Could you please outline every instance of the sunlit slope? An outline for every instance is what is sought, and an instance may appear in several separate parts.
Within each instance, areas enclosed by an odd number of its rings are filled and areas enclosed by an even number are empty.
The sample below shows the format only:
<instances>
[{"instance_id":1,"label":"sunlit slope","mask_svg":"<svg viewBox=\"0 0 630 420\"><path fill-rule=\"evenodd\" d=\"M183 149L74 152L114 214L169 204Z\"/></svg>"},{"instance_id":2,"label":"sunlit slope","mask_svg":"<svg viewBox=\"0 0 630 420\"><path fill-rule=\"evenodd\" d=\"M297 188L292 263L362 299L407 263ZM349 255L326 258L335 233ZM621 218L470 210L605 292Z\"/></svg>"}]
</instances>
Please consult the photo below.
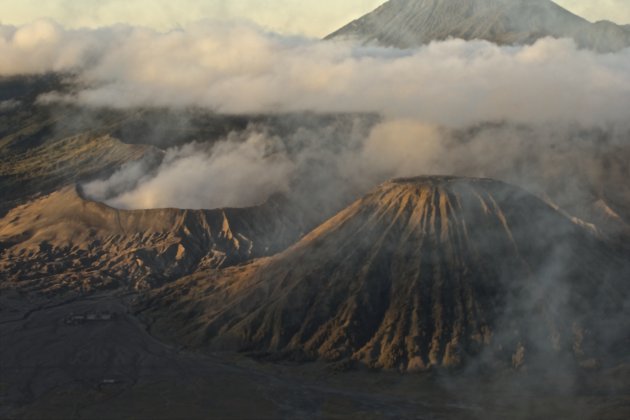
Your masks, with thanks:
<instances>
[{"instance_id":1,"label":"sunlit slope","mask_svg":"<svg viewBox=\"0 0 630 420\"><path fill-rule=\"evenodd\" d=\"M69 187L11 210L0 222L0 281L11 282L23 290L51 291L88 291L105 287L122 287L147 288L190 274L198 269L228 266L259 256L272 254L295 242L301 232L301 221L287 210L283 198L275 197L260 206L242 209L196 210L163 209L131 211L118 210L83 198L73 187Z\"/></svg>"},{"instance_id":2,"label":"sunlit slope","mask_svg":"<svg viewBox=\"0 0 630 420\"><path fill-rule=\"evenodd\" d=\"M141 312L155 321L155 331L187 345L275 354L285 357L359 362L372 367L419 370L440 366L455 367L480 358L517 367L555 356L568 363L597 364L610 345L599 336L605 313L618 314L624 299L614 285L626 281L620 263L601 242L588 232L535 197L519 189L496 181L439 177L396 180L384 184L331 219L282 254L247 266L216 272L200 273L160 290L138 307Z\"/></svg>"}]
</instances>

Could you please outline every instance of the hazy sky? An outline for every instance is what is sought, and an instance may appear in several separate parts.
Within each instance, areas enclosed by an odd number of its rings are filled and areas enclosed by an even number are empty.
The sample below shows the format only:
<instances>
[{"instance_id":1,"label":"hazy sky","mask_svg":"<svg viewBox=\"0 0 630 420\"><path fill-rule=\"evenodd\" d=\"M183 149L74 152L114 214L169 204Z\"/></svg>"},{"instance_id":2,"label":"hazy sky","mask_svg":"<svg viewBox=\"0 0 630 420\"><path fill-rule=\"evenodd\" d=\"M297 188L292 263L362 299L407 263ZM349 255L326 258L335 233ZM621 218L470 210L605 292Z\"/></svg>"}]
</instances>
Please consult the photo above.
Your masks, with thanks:
<instances>
[{"instance_id":1,"label":"hazy sky","mask_svg":"<svg viewBox=\"0 0 630 420\"><path fill-rule=\"evenodd\" d=\"M241 19L250 20L278 32L300 34L319 37L327 34L353 19L377 7L385 0L180 0L176 1L168 0L0 0L0 23L9 24L22 24L44 17L51 18L69 27L94 26L103 26L118 23L148 26L160 29L167 29L206 18L217 19ZM609 19L621 23L630 23L630 0L557 0L558 3L574 12L591 20Z\"/></svg>"}]
</instances>

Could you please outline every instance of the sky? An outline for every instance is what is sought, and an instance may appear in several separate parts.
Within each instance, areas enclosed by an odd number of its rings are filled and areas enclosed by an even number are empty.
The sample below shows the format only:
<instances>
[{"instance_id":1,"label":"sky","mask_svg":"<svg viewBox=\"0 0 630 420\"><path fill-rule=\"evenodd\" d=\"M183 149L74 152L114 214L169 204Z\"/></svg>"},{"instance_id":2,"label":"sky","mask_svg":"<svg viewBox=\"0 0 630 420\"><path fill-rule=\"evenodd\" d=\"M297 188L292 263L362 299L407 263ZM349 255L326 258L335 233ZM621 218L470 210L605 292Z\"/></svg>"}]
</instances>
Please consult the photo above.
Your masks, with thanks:
<instances>
[{"instance_id":1,"label":"sky","mask_svg":"<svg viewBox=\"0 0 630 420\"><path fill-rule=\"evenodd\" d=\"M160 30L166 30L203 19L249 20L275 32L304 35L312 37L322 37L337 29L346 23L376 8L383 0L179 0L175 2L170 0L0 0L0 23L19 25L31 22L40 18L50 18L69 28L106 26L118 23L151 27ZM575 13L593 21L606 19L625 24L630 24L630 0L557 0L556 2Z\"/></svg>"}]
</instances>

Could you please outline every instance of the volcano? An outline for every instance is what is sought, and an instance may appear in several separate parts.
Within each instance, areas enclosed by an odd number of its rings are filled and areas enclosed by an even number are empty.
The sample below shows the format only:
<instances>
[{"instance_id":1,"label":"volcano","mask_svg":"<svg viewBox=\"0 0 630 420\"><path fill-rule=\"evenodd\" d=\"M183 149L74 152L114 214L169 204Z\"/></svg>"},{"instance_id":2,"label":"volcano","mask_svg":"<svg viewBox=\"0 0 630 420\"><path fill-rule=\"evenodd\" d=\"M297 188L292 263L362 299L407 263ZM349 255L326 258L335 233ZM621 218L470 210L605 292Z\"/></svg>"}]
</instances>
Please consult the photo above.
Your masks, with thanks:
<instances>
[{"instance_id":1,"label":"volcano","mask_svg":"<svg viewBox=\"0 0 630 420\"><path fill-rule=\"evenodd\" d=\"M43 292L54 295L65 292L85 292L124 287L143 289L156 286L202 269L224 267L244 262L252 258L273 254L294 243L304 229L302 220L292 214L283 197L274 196L259 206L235 209L195 210L165 209L124 211L85 198L80 186L65 188L12 209L0 222L0 283L11 283L25 290Z\"/></svg>"},{"instance_id":2,"label":"volcano","mask_svg":"<svg viewBox=\"0 0 630 420\"><path fill-rule=\"evenodd\" d=\"M181 280L153 293L138 305L138 312L152 320L153 332L188 346L221 350L238 350L279 357L315 359L405 371L423 370L435 367L458 367L484 353L497 363L519 367L541 358L556 357L593 365L603 351L598 334L623 302L621 265L604 243L541 200L520 189L494 180L441 177L425 177L387 182L344 210L281 254L246 265L218 271L206 271Z\"/></svg>"},{"instance_id":3,"label":"volcano","mask_svg":"<svg viewBox=\"0 0 630 420\"><path fill-rule=\"evenodd\" d=\"M620 26L608 21L592 23L572 13L549 0L390 0L372 12L358 19L329 35L326 39L341 39L350 40L364 44L374 44L399 48L414 48L431 42L453 38L468 40L485 40L502 45L530 44L544 37L565 38L572 38L579 46L604 52L616 51L630 46L630 32L627 26Z\"/></svg>"}]
</instances>

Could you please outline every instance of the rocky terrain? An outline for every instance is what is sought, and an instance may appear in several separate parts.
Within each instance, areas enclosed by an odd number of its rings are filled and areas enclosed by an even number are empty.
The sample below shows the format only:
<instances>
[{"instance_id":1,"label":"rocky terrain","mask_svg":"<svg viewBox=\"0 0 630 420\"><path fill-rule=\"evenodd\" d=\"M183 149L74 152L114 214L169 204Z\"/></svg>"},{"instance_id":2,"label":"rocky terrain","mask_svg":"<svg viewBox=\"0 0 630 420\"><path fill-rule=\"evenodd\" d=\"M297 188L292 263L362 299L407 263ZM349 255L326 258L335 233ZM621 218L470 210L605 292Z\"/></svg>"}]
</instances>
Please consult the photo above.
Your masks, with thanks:
<instances>
[{"instance_id":1,"label":"rocky terrain","mask_svg":"<svg viewBox=\"0 0 630 420\"><path fill-rule=\"evenodd\" d=\"M605 52L616 51L630 46L630 31L625 27L606 21L591 23L571 13L549 0L390 0L372 12L350 23L327 37L327 39L351 40L365 44L375 44L400 48L411 48L449 38L460 38L466 40L485 40L498 44L528 44L545 37L566 38L573 38L579 46Z\"/></svg>"},{"instance_id":2,"label":"rocky terrain","mask_svg":"<svg viewBox=\"0 0 630 420\"><path fill-rule=\"evenodd\" d=\"M67 292L80 292L85 293L104 288L112 289L121 288L144 289L154 287L202 269L225 267L255 258L275 253L296 241L304 229L301 218L291 214L282 197L276 197L255 208L188 211L175 209L128 211L119 210L83 198L75 187L69 187L11 210L0 223L0 283L26 291L44 292L51 295Z\"/></svg>"},{"instance_id":3,"label":"rocky terrain","mask_svg":"<svg viewBox=\"0 0 630 420\"><path fill-rule=\"evenodd\" d=\"M492 180L428 177L387 182L344 210L283 253L239 268L198 273L159 290L140 304L139 311L152 322L153 332L195 348L245 351L298 360L322 360L350 365L357 363L375 368L420 371L435 367L461 367L472 359L485 359L492 365L520 367L553 361L593 368L613 361L607 358L612 348L627 348L627 314L623 313L628 274L627 263L588 230L583 228L535 197L515 187ZM621 332L620 343L604 339L612 327Z\"/></svg>"}]
</instances>

